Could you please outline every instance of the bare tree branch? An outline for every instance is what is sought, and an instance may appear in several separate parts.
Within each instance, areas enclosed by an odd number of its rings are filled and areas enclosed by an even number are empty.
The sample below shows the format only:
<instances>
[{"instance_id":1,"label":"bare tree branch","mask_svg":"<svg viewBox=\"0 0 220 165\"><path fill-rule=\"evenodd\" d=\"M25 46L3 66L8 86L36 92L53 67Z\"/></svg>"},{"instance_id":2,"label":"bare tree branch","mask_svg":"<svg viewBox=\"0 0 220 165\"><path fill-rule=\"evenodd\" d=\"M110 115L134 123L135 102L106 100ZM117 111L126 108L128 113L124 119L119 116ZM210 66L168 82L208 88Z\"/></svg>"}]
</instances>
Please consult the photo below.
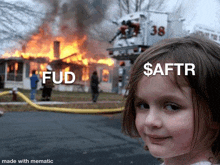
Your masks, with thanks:
<instances>
[{"instance_id":1,"label":"bare tree branch","mask_svg":"<svg viewBox=\"0 0 220 165\"><path fill-rule=\"evenodd\" d=\"M26 31L27 34L28 28L30 29L38 23L39 23L41 19L44 15L43 13L36 11L35 11L27 4L20 2L9 2L2 0L0 2L0 41L2 42L11 40L14 41L18 39L22 39L24 34L20 29L25 29Z\"/></svg>"},{"instance_id":2,"label":"bare tree branch","mask_svg":"<svg viewBox=\"0 0 220 165\"><path fill-rule=\"evenodd\" d=\"M130 12L130 7L129 0L126 0L127 10L127 14L131 13Z\"/></svg>"},{"instance_id":3,"label":"bare tree branch","mask_svg":"<svg viewBox=\"0 0 220 165\"><path fill-rule=\"evenodd\" d=\"M139 9L139 0L136 0L135 9L136 13Z\"/></svg>"}]
</instances>

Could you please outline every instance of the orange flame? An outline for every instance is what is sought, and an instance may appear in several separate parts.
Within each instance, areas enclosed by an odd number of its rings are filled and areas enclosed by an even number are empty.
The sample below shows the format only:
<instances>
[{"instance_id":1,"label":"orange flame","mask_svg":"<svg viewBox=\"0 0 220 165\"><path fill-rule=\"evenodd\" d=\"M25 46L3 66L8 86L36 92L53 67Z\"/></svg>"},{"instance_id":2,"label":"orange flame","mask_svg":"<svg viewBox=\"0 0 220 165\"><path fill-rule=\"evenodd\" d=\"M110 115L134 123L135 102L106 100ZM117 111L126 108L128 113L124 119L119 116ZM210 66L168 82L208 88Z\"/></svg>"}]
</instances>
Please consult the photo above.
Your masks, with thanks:
<instances>
[{"instance_id":1,"label":"orange flame","mask_svg":"<svg viewBox=\"0 0 220 165\"><path fill-rule=\"evenodd\" d=\"M90 68L87 67L83 68L83 70L82 81L86 81L89 80L89 69Z\"/></svg>"},{"instance_id":2,"label":"orange flame","mask_svg":"<svg viewBox=\"0 0 220 165\"><path fill-rule=\"evenodd\" d=\"M102 72L102 81L107 82L108 82L109 76L109 70L105 69L103 69Z\"/></svg>"},{"instance_id":3,"label":"orange flame","mask_svg":"<svg viewBox=\"0 0 220 165\"><path fill-rule=\"evenodd\" d=\"M66 72L70 71L70 67L65 67L67 68L63 69L62 73L63 71L63 80L65 80L65 72ZM70 80L70 77L68 77L67 80Z\"/></svg>"},{"instance_id":4,"label":"orange flame","mask_svg":"<svg viewBox=\"0 0 220 165\"><path fill-rule=\"evenodd\" d=\"M77 54L77 55L67 59L66 62L68 63L73 62L87 66L90 64L88 63L94 63L105 64L109 66L113 66L114 65L114 61L110 58L102 59L97 60L92 58L85 58L86 52L82 52L79 50L80 44L86 40L86 37L83 38L82 41L74 41L71 43L66 43L64 39L60 37L56 37L58 38L54 39L60 41L61 45L60 46L60 59L62 59L73 54ZM17 57L21 57L27 59L32 58L45 57L49 58L50 61L55 60L53 48L53 42L52 42L48 44L45 41L44 47L48 47L40 49L35 47L35 43L37 42L31 41L29 42L28 42L26 46L28 51L27 53L17 50L13 53L6 52L6 53L2 55L2 58ZM48 52L46 51L47 49L48 51Z\"/></svg>"},{"instance_id":5,"label":"orange flame","mask_svg":"<svg viewBox=\"0 0 220 165\"><path fill-rule=\"evenodd\" d=\"M12 53L7 52L1 56L3 57L1 58L17 57L21 57L25 59L28 59L33 58L31 59L40 58L45 58L49 60L48 62L50 62L57 59L54 56L54 41L60 41L60 59L63 60L68 63L74 63L85 66L84 70L83 68L83 73L82 80L85 81L89 79L89 72L88 65L93 63L104 64L109 66L113 66L114 65L114 61L113 60L109 58L101 59L95 59L87 57L86 58L87 53L85 50L81 50L80 48L83 43L87 40L87 36L84 36L82 39L78 40L76 38L73 38L73 41L66 41L64 37L54 37L48 32L50 31L49 27L39 29L39 33L38 34L34 34L24 47L23 46L22 50L17 50ZM46 70L46 65L48 64L43 63L45 64L39 64L38 68L34 67L34 68L41 77L42 75L42 71Z\"/></svg>"}]
</instances>

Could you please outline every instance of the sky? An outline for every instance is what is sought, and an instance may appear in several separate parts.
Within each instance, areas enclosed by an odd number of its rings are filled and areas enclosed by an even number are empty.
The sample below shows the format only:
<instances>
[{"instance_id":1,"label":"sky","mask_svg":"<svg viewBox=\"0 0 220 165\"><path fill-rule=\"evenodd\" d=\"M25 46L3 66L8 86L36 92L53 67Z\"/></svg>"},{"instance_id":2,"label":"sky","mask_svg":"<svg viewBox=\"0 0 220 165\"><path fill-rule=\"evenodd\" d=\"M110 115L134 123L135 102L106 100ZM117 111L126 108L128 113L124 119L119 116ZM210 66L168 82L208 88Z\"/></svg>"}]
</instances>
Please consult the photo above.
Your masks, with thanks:
<instances>
[{"instance_id":1,"label":"sky","mask_svg":"<svg viewBox=\"0 0 220 165\"><path fill-rule=\"evenodd\" d=\"M220 17L220 15L218 19L217 16L219 14L218 11L220 7L220 1L218 4L218 0L166 0L169 1L167 6L168 8L168 10L174 7L176 3L180 3L183 2L184 6L186 9L188 14L185 15L186 19L186 28L188 29L192 29L195 24L203 24L209 27L216 28L220 25ZM31 0L18 0L20 1L26 2L30 4L32 4L30 2ZM14 2L19 1L17 0L4 0L10 2ZM66 0L62 0L64 1Z\"/></svg>"},{"instance_id":2,"label":"sky","mask_svg":"<svg viewBox=\"0 0 220 165\"><path fill-rule=\"evenodd\" d=\"M212 29L218 29L220 26L220 14L219 10L220 6L220 0L218 3L218 0L169 0L168 4L167 5L167 9L164 10L171 11L175 8L176 5L179 4L178 5L182 3L184 10L183 18L185 19L184 24L184 28L187 30L193 31L193 27L197 24L203 25Z\"/></svg>"},{"instance_id":3,"label":"sky","mask_svg":"<svg viewBox=\"0 0 220 165\"><path fill-rule=\"evenodd\" d=\"M196 8L190 8L191 11L186 12L189 13L185 15L186 19L186 24L185 22L186 28L187 29L192 30L195 24L199 24L204 25L211 28L211 29L215 29L217 30L220 26L220 14L218 17L220 5L219 6L220 1L218 4L217 0L199 0L192 6ZM187 8L187 5L186 6Z\"/></svg>"},{"instance_id":4,"label":"sky","mask_svg":"<svg viewBox=\"0 0 220 165\"><path fill-rule=\"evenodd\" d=\"M29 23L24 25L22 24L24 23L19 23L19 21L11 21L14 19L9 19L11 20L7 21L9 27L13 27L11 28L18 34L23 37L28 35L27 34L33 35L31 34L33 33L31 32L36 31L37 27L42 23L42 19L44 16L45 15L41 12L46 9L44 9L43 5L36 4L36 2L34 2L23 0L18 1L18 0L0 0L0 4L2 1L8 2L13 4L14 3L22 4L22 1L26 5L31 9L33 8L35 12L36 12L40 13L37 19L35 16L29 17L23 14L16 13L16 11L14 11L14 8L9 10L10 9L5 10L9 13L13 15L14 14L19 20L19 18L24 22ZM14 42L13 40L4 40L4 42L1 42L0 47L0 55L4 53L5 48L8 49L16 49L16 46L19 45L17 41ZM9 35L4 35L4 33L2 32L0 32L0 42L1 40L1 39L6 37ZM1 21L0 24L0 31L3 30L7 30L6 28L2 26ZM1 16L3 20L6 20L6 18L2 16L1 11L0 12L0 18ZM21 42L23 41L19 41L19 43Z\"/></svg>"},{"instance_id":5,"label":"sky","mask_svg":"<svg viewBox=\"0 0 220 165\"><path fill-rule=\"evenodd\" d=\"M185 18L184 24L184 28L187 30L192 32L193 30L194 25L198 24L203 25L209 28L214 29L220 29L220 13L218 10L220 7L220 1L216 0L167 0L167 9L168 11L172 10L175 6L177 4L178 4L182 3L184 7L184 11L185 13L182 18ZM29 3L33 8L40 10L45 10L45 8L40 8L39 9L40 5L37 5L37 9L36 6L36 1L32 3L31 2L30 0L20 0L19 1L19 2L24 1L22 2ZM6 0L4 1L11 2L15 2L19 0L16 0ZM4 53L2 52L4 51L0 50L0 54ZM110 13L112 12L107 12ZM22 29L21 27L20 30Z\"/></svg>"}]
</instances>

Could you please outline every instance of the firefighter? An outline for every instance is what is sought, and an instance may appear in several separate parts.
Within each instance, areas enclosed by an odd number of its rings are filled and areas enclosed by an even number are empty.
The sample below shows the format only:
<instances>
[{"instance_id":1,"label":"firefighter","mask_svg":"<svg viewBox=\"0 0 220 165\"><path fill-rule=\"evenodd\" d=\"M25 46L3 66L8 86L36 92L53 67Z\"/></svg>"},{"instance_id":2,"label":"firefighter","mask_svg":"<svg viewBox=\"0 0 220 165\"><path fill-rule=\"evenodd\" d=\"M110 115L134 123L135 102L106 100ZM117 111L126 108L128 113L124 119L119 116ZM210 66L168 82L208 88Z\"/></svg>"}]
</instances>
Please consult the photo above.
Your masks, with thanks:
<instances>
[{"instance_id":1,"label":"firefighter","mask_svg":"<svg viewBox=\"0 0 220 165\"><path fill-rule=\"evenodd\" d=\"M99 94L99 90L98 87L99 82L97 74L97 71L94 71L91 77L90 83L92 96L92 101L95 103L97 100Z\"/></svg>"},{"instance_id":2,"label":"firefighter","mask_svg":"<svg viewBox=\"0 0 220 165\"><path fill-rule=\"evenodd\" d=\"M39 81L39 80L36 74L36 70L33 70L32 72L32 76L30 78L30 83L31 87L30 98L32 101L36 101L36 96L37 88L37 84Z\"/></svg>"},{"instance_id":3,"label":"firefighter","mask_svg":"<svg viewBox=\"0 0 220 165\"><path fill-rule=\"evenodd\" d=\"M119 29L116 34L112 39L112 40L108 42L111 43L112 43L118 35L122 34L122 37L120 37L125 39L126 37L126 30L128 30L128 27L125 20L123 20L122 23L121 27Z\"/></svg>"},{"instance_id":4,"label":"firefighter","mask_svg":"<svg viewBox=\"0 0 220 165\"><path fill-rule=\"evenodd\" d=\"M134 29L134 34L132 35L136 37L138 35L140 28L140 24L138 23L134 23L130 21L132 20L128 20L127 22L127 26Z\"/></svg>"},{"instance_id":5,"label":"firefighter","mask_svg":"<svg viewBox=\"0 0 220 165\"><path fill-rule=\"evenodd\" d=\"M52 79L52 75L51 73L51 78L46 80L45 84L42 84L43 88L42 93L42 99L40 100L45 101L50 101L51 97L52 89L54 86ZM52 67L49 65L47 65L47 71L51 72L52 71Z\"/></svg>"},{"instance_id":6,"label":"firefighter","mask_svg":"<svg viewBox=\"0 0 220 165\"><path fill-rule=\"evenodd\" d=\"M126 26L126 21L124 20L123 19L121 27L119 29L120 34L122 34L122 37L126 37L126 31L128 28L127 24Z\"/></svg>"}]
</instances>

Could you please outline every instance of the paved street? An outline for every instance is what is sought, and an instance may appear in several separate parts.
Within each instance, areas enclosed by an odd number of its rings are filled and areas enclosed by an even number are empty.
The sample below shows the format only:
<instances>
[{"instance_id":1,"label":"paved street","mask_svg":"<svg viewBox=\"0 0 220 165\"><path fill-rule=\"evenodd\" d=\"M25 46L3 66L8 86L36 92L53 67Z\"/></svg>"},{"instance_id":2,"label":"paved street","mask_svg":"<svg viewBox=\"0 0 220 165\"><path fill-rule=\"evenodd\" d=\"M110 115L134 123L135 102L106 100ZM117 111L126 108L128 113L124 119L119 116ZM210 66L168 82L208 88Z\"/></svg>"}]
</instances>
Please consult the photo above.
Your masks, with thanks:
<instances>
[{"instance_id":1,"label":"paved street","mask_svg":"<svg viewBox=\"0 0 220 165\"><path fill-rule=\"evenodd\" d=\"M156 165L160 163L142 148L142 143L123 135L121 132L121 125L119 117L113 118L108 116L88 115L71 114L48 112L6 112L0 119L0 159L2 164L8 164L3 161L15 161L19 164L46 164L67 165L125 165L129 164L142 165ZM24 163L18 163L20 160Z\"/></svg>"}]
</instances>

